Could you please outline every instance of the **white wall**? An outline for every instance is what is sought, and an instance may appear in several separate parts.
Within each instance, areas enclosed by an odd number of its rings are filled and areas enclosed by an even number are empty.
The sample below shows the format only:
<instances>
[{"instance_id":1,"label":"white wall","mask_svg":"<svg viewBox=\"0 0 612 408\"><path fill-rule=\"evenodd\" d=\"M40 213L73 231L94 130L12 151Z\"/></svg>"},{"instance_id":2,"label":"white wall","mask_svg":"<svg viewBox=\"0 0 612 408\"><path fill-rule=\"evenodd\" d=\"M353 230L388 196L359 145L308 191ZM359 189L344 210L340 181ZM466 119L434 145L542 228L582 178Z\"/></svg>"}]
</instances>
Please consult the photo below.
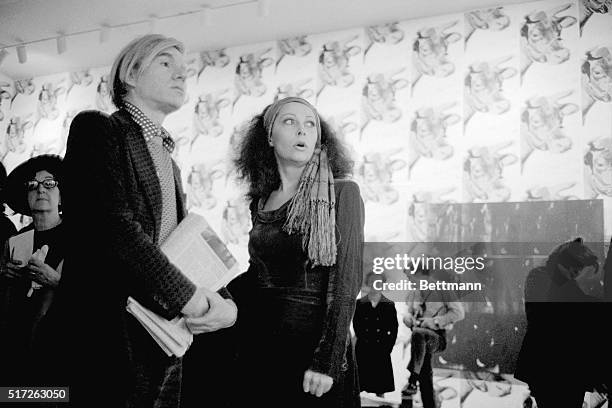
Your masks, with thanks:
<instances>
[{"instance_id":1,"label":"white wall","mask_svg":"<svg viewBox=\"0 0 612 408\"><path fill-rule=\"evenodd\" d=\"M242 191L232 179L230 143L243 123L274 100L279 91L308 98L335 127L356 156L355 178L360 182L367 212L366 234L369 241L397 241L428 238L411 235L408 225L408 206L413 201L434 203L523 201L529 199L555 200L600 198L604 203L606 241L610 239L612 224L612 173L610 160L612 141L612 72L594 72L590 78L580 72L587 52L603 46L612 53L612 15L594 13L580 30L586 16L582 1L554 1L537 2L417 20L399 21L393 24L306 36L282 41L246 45L189 55L188 99L183 107L167 119L165 126L179 143L175 158L182 171L191 210L204 214L222 236L243 265L247 263L246 246L249 218ZM104 85L109 66L31 79L18 84L0 75L4 98L0 100L0 157L9 171L32 154L63 153L70 121L82 109L113 111ZM531 29L531 45L520 35L526 14L539 21L556 14L563 29L552 45ZM253 76L241 77L235 73L241 59L250 61L258 72ZM412 50L418 35L434 41L421 47L420 55ZM237 224L223 218L227 206L236 207ZM11 120L20 128L14 137L6 137ZM323 48L336 51L336 62L321 55ZM207 103L213 108L208 116L194 111ZM584 161L593 155L597 174ZM44 87L50 102L38 101ZM468 72L483 71L489 84L482 83L483 77ZM473 85L469 90L465 85L469 76ZM376 98L373 90L376 86L382 98ZM201 178L200 186L193 182L198 174ZM486 91L502 84L496 92Z\"/></svg>"}]
</instances>

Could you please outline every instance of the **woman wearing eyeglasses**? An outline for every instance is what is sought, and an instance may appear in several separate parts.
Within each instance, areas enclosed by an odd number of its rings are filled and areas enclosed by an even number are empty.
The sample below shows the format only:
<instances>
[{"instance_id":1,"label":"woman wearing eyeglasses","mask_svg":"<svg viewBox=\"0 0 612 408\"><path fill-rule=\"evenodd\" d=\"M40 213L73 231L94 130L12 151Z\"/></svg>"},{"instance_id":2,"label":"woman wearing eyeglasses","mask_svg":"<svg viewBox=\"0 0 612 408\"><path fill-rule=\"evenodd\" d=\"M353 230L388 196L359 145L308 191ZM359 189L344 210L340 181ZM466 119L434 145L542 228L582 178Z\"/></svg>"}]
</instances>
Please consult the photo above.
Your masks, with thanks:
<instances>
[{"instance_id":1,"label":"woman wearing eyeglasses","mask_svg":"<svg viewBox=\"0 0 612 408\"><path fill-rule=\"evenodd\" d=\"M62 221L59 208L61 203L60 184L62 169L62 159L55 155L41 155L30 159L17 167L9 174L5 192L6 202L15 212L32 217L32 223L10 238L6 244L2 258L0 272L4 295L0 307L0 328L8 347L1 349L9 352L8 362L1 367L0 383L4 385L47 385L52 367L49 359L53 353L49 343L45 339L45 316L52 302L61 277L61 272L65 250L64 245Z\"/></svg>"}]
</instances>

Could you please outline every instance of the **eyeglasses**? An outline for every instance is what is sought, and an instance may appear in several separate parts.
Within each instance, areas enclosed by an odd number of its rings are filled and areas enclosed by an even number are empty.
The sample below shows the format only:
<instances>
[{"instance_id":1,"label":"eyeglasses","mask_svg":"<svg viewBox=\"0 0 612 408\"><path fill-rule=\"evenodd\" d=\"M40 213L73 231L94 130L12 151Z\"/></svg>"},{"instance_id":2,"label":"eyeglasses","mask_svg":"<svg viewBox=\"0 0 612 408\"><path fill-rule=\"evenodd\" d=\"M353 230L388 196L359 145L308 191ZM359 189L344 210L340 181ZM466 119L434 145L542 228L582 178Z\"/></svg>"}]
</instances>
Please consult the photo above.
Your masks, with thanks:
<instances>
[{"instance_id":1,"label":"eyeglasses","mask_svg":"<svg viewBox=\"0 0 612 408\"><path fill-rule=\"evenodd\" d=\"M28 191L33 191L37 189L39 185L42 185L45 189L49 190L54 188L58 186L59 182L57 180L53 179L46 179L42 181L34 180L27 181L25 184Z\"/></svg>"}]
</instances>

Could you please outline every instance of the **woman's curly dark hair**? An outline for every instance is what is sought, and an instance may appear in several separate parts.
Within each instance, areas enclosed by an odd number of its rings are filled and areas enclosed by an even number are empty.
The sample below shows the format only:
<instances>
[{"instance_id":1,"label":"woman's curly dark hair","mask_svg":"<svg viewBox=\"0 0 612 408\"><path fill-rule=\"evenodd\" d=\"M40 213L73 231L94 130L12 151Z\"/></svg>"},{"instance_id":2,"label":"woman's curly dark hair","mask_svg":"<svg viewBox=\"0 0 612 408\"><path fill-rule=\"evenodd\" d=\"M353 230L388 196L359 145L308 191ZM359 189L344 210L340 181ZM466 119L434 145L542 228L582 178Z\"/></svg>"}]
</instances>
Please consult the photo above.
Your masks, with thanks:
<instances>
[{"instance_id":1,"label":"woman's curly dark hair","mask_svg":"<svg viewBox=\"0 0 612 408\"><path fill-rule=\"evenodd\" d=\"M281 181L273 148L269 145L263 119L268 106L261 114L255 116L246 128L244 135L237 147L237 157L234 162L239 179L246 181L248 185L247 197L251 200L262 197L266 197L273 191L279 187ZM344 178L351 174L354 162L350 158L346 149L338 139L328 123L320 118L321 130L321 142L326 148L333 175L337 179Z\"/></svg>"}]
</instances>

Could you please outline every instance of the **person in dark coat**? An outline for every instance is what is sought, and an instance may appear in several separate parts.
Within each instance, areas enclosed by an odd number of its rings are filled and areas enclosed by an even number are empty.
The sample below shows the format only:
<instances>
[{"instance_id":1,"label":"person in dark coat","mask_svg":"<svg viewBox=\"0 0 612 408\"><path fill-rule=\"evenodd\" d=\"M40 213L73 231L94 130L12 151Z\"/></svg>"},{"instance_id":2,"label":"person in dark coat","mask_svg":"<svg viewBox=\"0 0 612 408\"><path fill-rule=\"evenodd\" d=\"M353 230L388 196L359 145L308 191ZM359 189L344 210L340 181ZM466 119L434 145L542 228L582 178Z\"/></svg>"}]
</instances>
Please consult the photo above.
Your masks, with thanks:
<instances>
[{"instance_id":1,"label":"person in dark coat","mask_svg":"<svg viewBox=\"0 0 612 408\"><path fill-rule=\"evenodd\" d=\"M134 39L120 52L111 69L110 79L112 99L119 110L110 116L98 111L85 111L78 114L71 123L64 162L66 176L62 192L67 233L67 250L58 298L49 312L57 323L57 347L65 353L66 363L65 384L70 385L70 403L79 407L178 407L181 399L182 359L174 356L168 357L146 330L126 309L126 301L130 296L148 309L169 320L184 316L188 328L195 334L215 331L232 325L238 312L227 291L222 289L219 293L196 287L162 252L161 245L186 215L180 172L171 155L175 143L162 125L167 115L179 109L185 101L186 73L183 44L178 41L156 33ZM215 370L204 361L202 370Z\"/></svg>"},{"instance_id":2,"label":"person in dark coat","mask_svg":"<svg viewBox=\"0 0 612 408\"><path fill-rule=\"evenodd\" d=\"M0 209L2 210L2 214L0 214L0 248L4 247L5 241L11 236L16 234L17 232L16 228L12 221L6 216L5 211L5 195L4 190L7 174L4 166L0 161Z\"/></svg>"},{"instance_id":3,"label":"person in dark coat","mask_svg":"<svg viewBox=\"0 0 612 408\"><path fill-rule=\"evenodd\" d=\"M596 301L597 299L585 294L576 281L584 272L587 267L599 267L596 255L579 239L559 245L551 252L544 266L537 267L530 271L525 281L525 308L527 320L527 329L517 363L515 377L527 383L540 408L582 407L585 391L590 391L604 379L596 378L598 371L599 353L606 350L603 338L597 329L607 317L602 313L604 304Z\"/></svg>"},{"instance_id":4,"label":"person in dark coat","mask_svg":"<svg viewBox=\"0 0 612 408\"><path fill-rule=\"evenodd\" d=\"M5 244L9 237L15 235L17 231L15 226L5 213L5 190L4 188L7 174L4 165L0 162L0 207L2 210L0 217L0 248L4 248ZM0 333L8 333L6 315L9 306L10 298L9 286L10 288L10 281L3 277L0 270ZM4 336L0 336L0 350L4 350L8 349L7 341L11 340ZM4 374L3 370L0 370L0 385L7 385L6 377L9 375ZM4 367L8 367L8 361L12 356L7 356L4 358L0 358L0 365Z\"/></svg>"},{"instance_id":5,"label":"person in dark coat","mask_svg":"<svg viewBox=\"0 0 612 408\"><path fill-rule=\"evenodd\" d=\"M371 273L366 276L365 295L358 300L353 322L356 338L356 354L360 387L361 391L374 393L381 398L385 392L391 392L395 389L392 362L390 356L396 340L398 329L398 322L394 303L384 296L379 289L382 282L386 281L385 276Z\"/></svg>"}]
</instances>

